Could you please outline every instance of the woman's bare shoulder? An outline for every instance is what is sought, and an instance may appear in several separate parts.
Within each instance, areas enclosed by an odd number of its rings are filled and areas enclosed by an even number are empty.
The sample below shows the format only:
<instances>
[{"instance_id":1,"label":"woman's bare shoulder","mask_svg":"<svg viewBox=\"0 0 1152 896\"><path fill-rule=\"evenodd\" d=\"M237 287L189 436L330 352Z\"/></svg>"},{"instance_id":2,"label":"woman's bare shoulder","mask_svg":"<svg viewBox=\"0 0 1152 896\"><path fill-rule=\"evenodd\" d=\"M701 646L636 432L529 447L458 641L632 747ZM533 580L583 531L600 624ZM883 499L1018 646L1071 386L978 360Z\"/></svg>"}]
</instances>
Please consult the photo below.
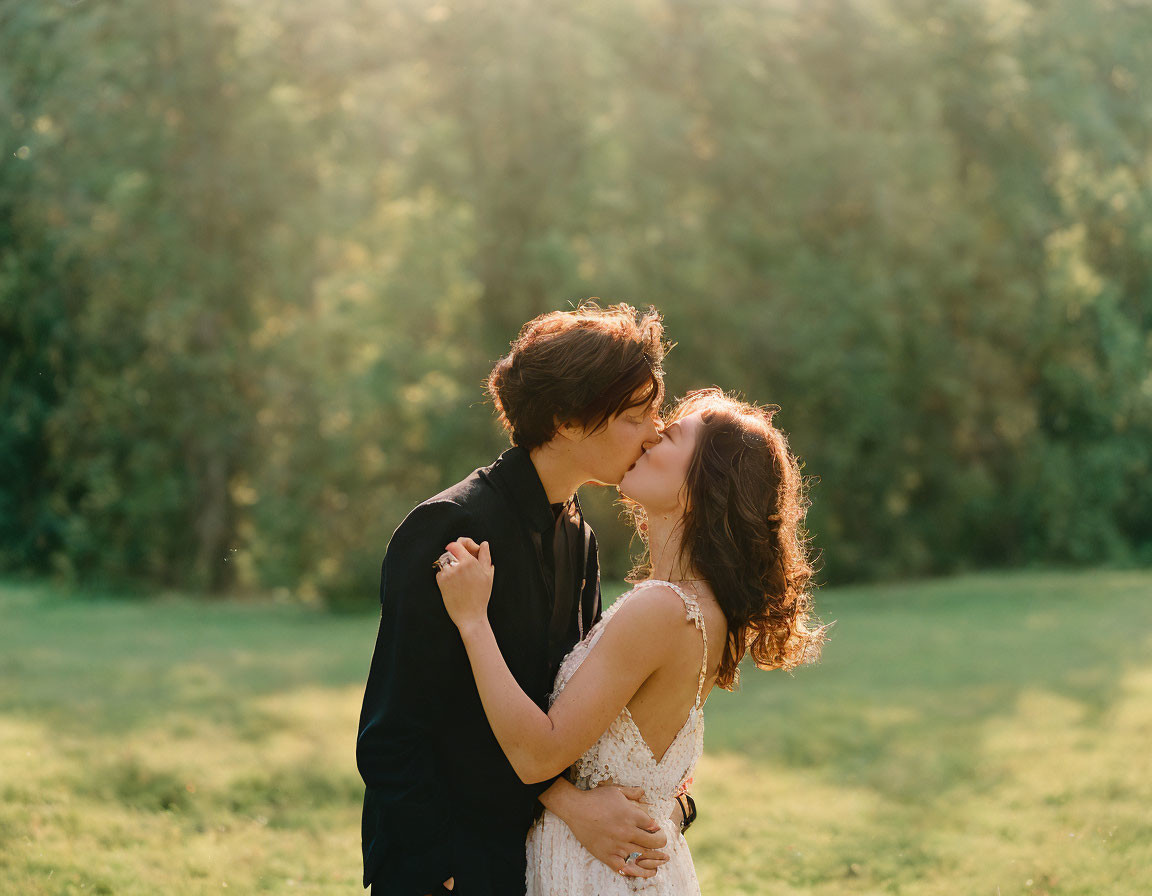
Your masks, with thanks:
<instances>
[{"instance_id":1,"label":"woman's bare shoulder","mask_svg":"<svg viewBox=\"0 0 1152 896\"><path fill-rule=\"evenodd\" d=\"M614 615L623 628L642 628L653 633L669 633L681 629L685 622L689 621L687 606L682 597L668 584L654 581L650 583L642 583L629 593L625 602Z\"/></svg>"}]
</instances>

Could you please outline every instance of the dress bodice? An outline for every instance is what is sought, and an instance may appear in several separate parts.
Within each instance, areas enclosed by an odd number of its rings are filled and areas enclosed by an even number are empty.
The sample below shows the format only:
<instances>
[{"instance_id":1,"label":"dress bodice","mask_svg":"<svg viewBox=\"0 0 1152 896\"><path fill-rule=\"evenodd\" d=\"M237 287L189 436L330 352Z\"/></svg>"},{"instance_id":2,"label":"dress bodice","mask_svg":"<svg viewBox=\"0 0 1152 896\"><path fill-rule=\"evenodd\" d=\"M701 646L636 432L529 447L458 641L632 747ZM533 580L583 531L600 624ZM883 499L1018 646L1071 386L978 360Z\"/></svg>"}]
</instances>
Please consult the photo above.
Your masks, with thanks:
<instances>
[{"instance_id":1,"label":"dress bodice","mask_svg":"<svg viewBox=\"0 0 1152 896\"><path fill-rule=\"evenodd\" d=\"M617 611L635 594L647 587L658 584L665 585L675 591L684 602L687 621L692 622L702 634L703 650L695 703L663 756L656 757L640 732L626 705L601 736L573 765L569 775L578 788L588 789L609 781L628 786L641 786L645 793L645 804L654 818L661 819L671 816L676 794L691 776L703 749L703 728L702 696L707 670L707 632L697 600L673 582L649 580L638 584L619 598L565 658L560 667L549 702L554 703L596 644Z\"/></svg>"},{"instance_id":2,"label":"dress bodice","mask_svg":"<svg viewBox=\"0 0 1152 896\"><path fill-rule=\"evenodd\" d=\"M644 789L644 806L668 839L664 850L670 858L651 879L622 876L588 852L561 819L546 809L529 832L526 844L526 896L631 896L640 892L650 896L701 896L689 848L672 814L676 793L690 777L702 753L703 733L702 697L707 668L707 633L698 603L675 583L650 580L639 584L619 598L562 661L550 698L551 706L593 649L618 610L637 592L657 583L673 588L683 601L687 619L699 629L704 645L696 697L693 707L663 757L654 756L626 705L595 743L574 763L567 774L576 786L586 790L609 781Z\"/></svg>"}]
</instances>

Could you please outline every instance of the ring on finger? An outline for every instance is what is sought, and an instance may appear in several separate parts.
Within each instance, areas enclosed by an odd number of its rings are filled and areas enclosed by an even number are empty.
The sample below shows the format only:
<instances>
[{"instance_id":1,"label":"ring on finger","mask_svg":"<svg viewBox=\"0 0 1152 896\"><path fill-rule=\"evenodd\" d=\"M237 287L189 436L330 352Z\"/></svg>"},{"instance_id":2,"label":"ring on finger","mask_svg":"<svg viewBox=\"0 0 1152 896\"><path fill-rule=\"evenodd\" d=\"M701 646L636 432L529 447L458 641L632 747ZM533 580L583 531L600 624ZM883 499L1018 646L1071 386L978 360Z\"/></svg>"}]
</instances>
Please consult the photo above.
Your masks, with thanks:
<instances>
[{"instance_id":1,"label":"ring on finger","mask_svg":"<svg viewBox=\"0 0 1152 896\"><path fill-rule=\"evenodd\" d=\"M625 864L634 864L639 857L641 856L641 852L632 852L626 860Z\"/></svg>"},{"instance_id":2,"label":"ring on finger","mask_svg":"<svg viewBox=\"0 0 1152 896\"><path fill-rule=\"evenodd\" d=\"M452 566L457 565L458 562L454 556L449 552L444 552L433 564L434 569L438 572L442 571L446 568Z\"/></svg>"}]
</instances>

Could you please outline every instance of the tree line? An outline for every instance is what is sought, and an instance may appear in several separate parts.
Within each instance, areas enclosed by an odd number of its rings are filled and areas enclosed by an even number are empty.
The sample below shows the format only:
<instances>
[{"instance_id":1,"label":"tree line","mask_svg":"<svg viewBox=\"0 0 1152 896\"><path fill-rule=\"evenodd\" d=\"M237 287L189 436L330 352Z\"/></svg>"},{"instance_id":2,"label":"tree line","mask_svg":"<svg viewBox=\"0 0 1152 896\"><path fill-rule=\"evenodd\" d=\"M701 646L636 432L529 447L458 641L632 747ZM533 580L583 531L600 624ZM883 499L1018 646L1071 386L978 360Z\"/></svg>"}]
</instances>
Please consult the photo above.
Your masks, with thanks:
<instances>
[{"instance_id":1,"label":"tree line","mask_svg":"<svg viewBox=\"0 0 1152 896\"><path fill-rule=\"evenodd\" d=\"M0 20L0 568L139 588L280 589L332 602L372 601L387 537L412 505L488 461L507 444L482 400L481 380L528 318L591 297L659 307L675 347L667 358L669 395L712 383L782 407L777 419L812 478L809 524L826 581L841 582L995 566L1152 562L1152 54L1152 8L1123 0L667 0L485 3L480 0L334 0L320 5L271 0L8 4ZM606 492L585 496L603 542L606 577L627 571L629 543Z\"/></svg>"}]
</instances>

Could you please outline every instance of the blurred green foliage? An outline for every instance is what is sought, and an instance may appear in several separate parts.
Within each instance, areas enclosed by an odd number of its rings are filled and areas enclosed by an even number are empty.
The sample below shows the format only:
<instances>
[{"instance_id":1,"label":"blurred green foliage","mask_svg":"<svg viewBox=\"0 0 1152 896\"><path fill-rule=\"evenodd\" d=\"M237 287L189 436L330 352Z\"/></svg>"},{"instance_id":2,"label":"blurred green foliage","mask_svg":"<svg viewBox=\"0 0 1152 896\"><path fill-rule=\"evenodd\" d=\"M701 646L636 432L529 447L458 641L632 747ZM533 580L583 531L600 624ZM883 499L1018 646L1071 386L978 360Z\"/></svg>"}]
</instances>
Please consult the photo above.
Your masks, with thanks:
<instances>
[{"instance_id":1,"label":"blurred green foliage","mask_svg":"<svg viewBox=\"0 0 1152 896\"><path fill-rule=\"evenodd\" d=\"M491 459L506 443L481 400L481 379L528 318L591 297L660 307L676 347L668 359L670 396L712 382L784 408L777 419L816 478L810 522L828 581L926 574L976 566L1046 563L1152 563L1152 54L1152 8L1124 0L807 0L649 0L571 4L417 0L211 0L120 3L8 4L0 17L0 569L55 573L71 581L223 590L282 588L329 601L372 601L387 537L410 506ZM626 532L601 524L607 575L627 569ZM612 515L603 495L588 500L597 522Z\"/></svg>"}]
</instances>

